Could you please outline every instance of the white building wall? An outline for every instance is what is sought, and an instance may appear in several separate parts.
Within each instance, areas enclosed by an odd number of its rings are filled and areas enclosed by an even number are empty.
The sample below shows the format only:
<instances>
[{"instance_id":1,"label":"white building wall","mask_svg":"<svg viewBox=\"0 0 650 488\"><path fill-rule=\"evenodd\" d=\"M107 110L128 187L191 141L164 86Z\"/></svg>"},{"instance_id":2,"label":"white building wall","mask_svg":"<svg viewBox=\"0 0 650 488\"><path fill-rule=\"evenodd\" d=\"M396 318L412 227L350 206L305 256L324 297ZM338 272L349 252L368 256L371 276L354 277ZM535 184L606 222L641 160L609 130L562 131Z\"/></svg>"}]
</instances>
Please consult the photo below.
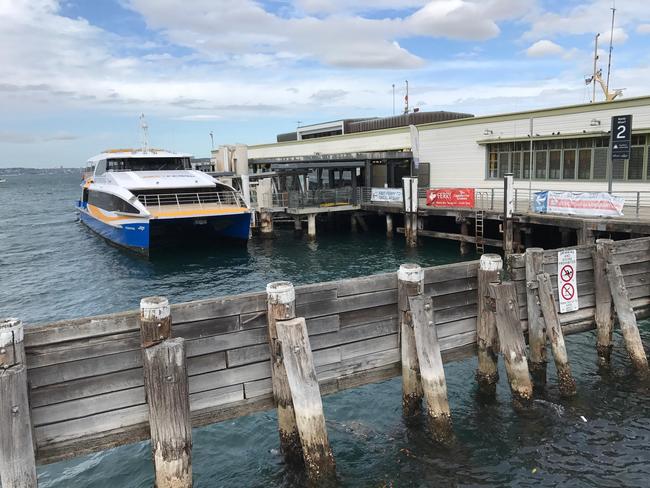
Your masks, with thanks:
<instances>
[{"instance_id":1,"label":"white building wall","mask_svg":"<svg viewBox=\"0 0 650 488\"><path fill-rule=\"evenodd\" d=\"M477 118L476 123L464 125L421 128L420 133L420 161L431 163L430 185L440 187L495 187L502 188L503 184L502 180L486 179L486 166L487 162L486 145L477 144L477 141L493 140L499 142L498 138L507 139L518 137L527 137L530 132L530 118L491 122L489 118L483 119ZM537 136L550 136L554 133L566 134L587 133L597 136L605 136L610 129L612 115L633 114L633 129L650 129L650 105L618 108L570 114L539 117L533 119L533 133ZM533 179L532 188L579 190L607 190L607 182L573 181L562 180L554 181L547 180L537 181ZM614 181L614 190L650 190L650 183L642 182L624 182ZM528 180L515 180L515 188L528 188ZM602 121L599 127L590 126L592 118ZM485 130L492 130L492 135L484 135Z\"/></svg>"},{"instance_id":2,"label":"white building wall","mask_svg":"<svg viewBox=\"0 0 650 488\"><path fill-rule=\"evenodd\" d=\"M408 127L399 132L391 131L371 133L362 133L357 136L337 136L319 139L309 139L305 141L275 144L249 147L248 159L266 157L270 158L277 157L307 156L317 154L331 154L365 152L410 149L411 144Z\"/></svg>"},{"instance_id":3,"label":"white building wall","mask_svg":"<svg viewBox=\"0 0 650 488\"><path fill-rule=\"evenodd\" d=\"M440 187L502 187L502 180L486 180L486 146L477 142L489 140L499 142L498 138L507 139L518 137L527 137L529 133L529 114L514 114L506 120L501 117L478 117L470 123L454 121L432 125L420 126L420 161L430 163L430 185ZM398 150L410 150L411 144L409 131L406 127L398 130L393 129L310 140L253 146L248 148L248 158L307 156L317 154L330 154ZM621 107L616 101L599 110L580 111L579 107L575 108L576 112L553 115L534 116L534 135L550 136L554 133L566 134L568 139L572 135L586 133L596 136L605 135L610 129L611 117L615 115L633 114L633 130L643 129L650 131L650 106L644 98L637 105ZM533 189L606 190L607 182L533 180ZM614 181L614 190L650 190L650 182L626 182ZM528 188L528 180L515 180L515 188ZM595 127L590 125L592 119L599 119L602 125ZM493 131L490 135L483 134L487 130Z\"/></svg>"}]
</instances>

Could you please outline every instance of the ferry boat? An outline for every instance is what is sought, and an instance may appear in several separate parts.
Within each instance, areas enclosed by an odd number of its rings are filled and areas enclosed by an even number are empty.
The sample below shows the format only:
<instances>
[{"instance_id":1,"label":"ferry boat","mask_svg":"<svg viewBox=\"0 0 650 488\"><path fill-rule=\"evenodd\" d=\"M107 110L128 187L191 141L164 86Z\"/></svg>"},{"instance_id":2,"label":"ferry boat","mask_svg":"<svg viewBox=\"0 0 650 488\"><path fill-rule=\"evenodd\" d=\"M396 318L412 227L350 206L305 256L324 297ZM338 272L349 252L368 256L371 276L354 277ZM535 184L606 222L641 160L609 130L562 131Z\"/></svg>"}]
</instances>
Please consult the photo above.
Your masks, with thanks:
<instances>
[{"instance_id":1,"label":"ferry boat","mask_svg":"<svg viewBox=\"0 0 650 488\"><path fill-rule=\"evenodd\" d=\"M185 245L201 240L210 243L226 238L245 241L249 238L251 211L238 192L232 187L200 171L190 169L190 155L149 148L141 149L118 149L108 150L88 160L89 166L83 179L81 199L77 203L77 210L81 221L98 234L114 244L148 256L152 249L178 244Z\"/></svg>"}]
</instances>

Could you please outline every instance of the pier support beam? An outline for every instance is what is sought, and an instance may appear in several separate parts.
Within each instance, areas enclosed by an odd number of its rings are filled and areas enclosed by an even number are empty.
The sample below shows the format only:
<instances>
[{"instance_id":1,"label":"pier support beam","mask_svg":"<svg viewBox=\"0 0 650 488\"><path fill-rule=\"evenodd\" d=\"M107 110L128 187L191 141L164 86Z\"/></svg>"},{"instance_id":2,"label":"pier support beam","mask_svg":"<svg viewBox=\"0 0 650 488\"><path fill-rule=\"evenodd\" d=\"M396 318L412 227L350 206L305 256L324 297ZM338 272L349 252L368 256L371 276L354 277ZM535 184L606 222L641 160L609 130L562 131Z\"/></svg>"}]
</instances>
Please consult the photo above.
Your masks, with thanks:
<instances>
[{"instance_id":1,"label":"pier support beam","mask_svg":"<svg viewBox=\"0 0 650 488\"><path fill-rule=\"evenodd\" d=\"M546 340L545 324L540 307L539 290L539 286L537 276L543 272L543 257L544 251L540 248L528 248L525 253L528 330L530 355L529 370L532 377L535 388L542 391L546 385L547 369Z\"/></svg>"},{"instance_id":2,"label":"pier support beam","mask_svg":"<svg viewBox=\"0 0 650 488\"><path fill-rule=\"evenodd\" d=\"M641 375L646 376L650 373L649 369L648 362L640 336L635 315L624 280L620 266L615 264L608 264L607 269L607 274L613 301L620 328L634 369Z\"/></svg>"},{"instance_id":3,"label":"pier support beam","mask_svg":"<svg viewBox=\"0 0 650 488\"><path fill-rule=\"evenodd\" d=\"M613 347L612 342L612 337L614 320L612 304L612 297L607 276L607 265L610 260L614 241L609 239L598 239L596 242L596 249L592 254L594 273L594 284L596 304L595 319L597 330L597 347L598 363L600 367L607 367L610 363L611 352Z\"/></svg>"},{"instance_id":4,"label":"pier support beam","mask_svg":"<svg viewBox=\"0 0 650 488\"><path fill-rule=\"evenodd\" d=\"M577 245L584 245L593 244L595 239L594 238L594 231L588 228L586 222L583 222L581 227L576 230L577 236Z\"/></svg>"},{"instance_id":5,"label":"pier support beam","mask_svg":"<svg viewBox=\"0 0 650 488\"><path fill-rule=\"evenodd\" d=\"M400 326L403 398L402 403L404 416L409 417L414 415L420 411L423 394L422 386L419 377L419 368L416 344L409 303L409 297L416 296L424 292L424 271L419 265L407 263L400 266L398 273L398 310Z\"/></svg>"},{"instance_id":6,"label":"pier support beam","mask_svg":"<svg viewBox=\"0 0 650 488\"><path fill-rule=\"evenodd\" d=\"M272 212L264 210L260 212L260 236L264 238L269 238L273 237L273 216Z\"/></svg>"},{"instance_id":7,"label":"pier support beam","mask_svg":"<svg viewBox=\"0 0 650 488\"><path fill-rule=\"evenodd\" d=\"M308 238L312 240L315 240L316 236L316 214L308 214Z\"/></svg>"},{"instance_id":8,"label":"pier support beam","mask_svg":"<svg viewBox=\"0 0 650 488\"><path fill-rule=\"evenodd\" d=\"M560 393L562 396L569 397L575 395L576 391L576 384L571 372L565 343L559 317L557 306L553 296L553 291L551 285L550 277L548 273L542 273L537 276L540 305L546 326L546 333L552 346L553 356L556 367Z\"/></svg>"},{"instance_id":9,"label":"pier support beam","mask_svg":"<svg viewBox=\"0 0 650 488\"><path fill-rule=\"evenodd\" d=\"M478 307L477 330L477 344L478 366L476 377L480 393L489 396L495 396L496 386L499 378L497 365L499 345L495 317L489 303L489 284L498 281L503 265L501 256L494 254L483 254L480 259L478 275Z\"/></svg>"},{"instance_id":10,"label":"pier support beam","mask_svg":"<svg viewBox=\"0 0 650 488\"><path fill-rule=\"evenodd\" d=\"M350 216L350 225L351 231L352 233L356 233L358 230L358 228L356 216L354 213L351 213Z\"/></svg>"},{"instance_id":11,"label":"pier support beam","mask_svg":"<svg viewBox=\"0 0 650 488\"><path fill-rule=\"evenodd\" d=\"M393 237L394 230L393 225L393 218L392 214L387 213L386 216L386 235L389 239Z\"/></svg>"},{"instance_id":12,"label":"pier support beam","mask_svg":"<svg viewBox=\"0 0 650 488\"><path fill-rule=\"evenodd\" d=\"M183 338L171 338L171 320L169 303L164 297L149 297L141 300L141 333L145 392L148 406L152 453L155 472L155 487L160 488L192 488L192 439L185 343ZM150 332L157 329L161 333L154 339Z\"/></svg>"},{"instance_id":13,"label":"pier support beam","mask_svg":"<svg viewBox=\"0 0 650 488\"><path fill-rule=\"evenodd\" d=\"M465 241L460 241L460 255L465 256L469 254L471 246L469 242ZM465 236L469 236L469 225L467 220L463 220L460 225L460 231L461 235Z\"/></svg>"},{"instance_id":14,"label":"pier support beam","mask_svg":"<svg viewBox=\"0 0 650 488\"><path fill-rule=\"evenodd\" d=\"M295 420L302 448L302 454L307 476L313 486L319 486L327 480L335 481L335 462L328 438L320 391L306 325L303 317L286 320L276 320L276 331L282 354L282 363L287 379L295 413Z\"/></svg>"},{"instance_id":15,"label":"pier support beam","mask_svg":"<svg viewBox=\"0 0 650 488\"><path fill-rule=\"evenodd\" d=\"M404 229L407 247L411 247L412 248L417 247L418 237L418 223L417 214L413 213L407 213L404 217L405 225Z\"/></svg>"},{"instance_id":16,"label":"pier support beam","mask_svg":"<svg viewBox=\"0 0 650 488\"><path fill-rule=\"evenodd\" d=\"M489 288L490 297L494 302L497 328L501 352L503 356L512 394L516 405L527 405L532 399L532 385L528 369L526 354L526 347L520 320L515 282L504 282L502 283L490 283Z\"/></svg>"},{"instance_id":17,"label":"pier support beam","mask_svg":"<svg viewBox=\"0 0 650 488\"><path fill-rule=\"evenodd\" d=\"M409 297L409 302L415 338L420 377L428 414L427 418L431 433L436 441L443 442L449 441L453 435L450 410L448 401L446 381L434 317L432 302L431 298L420 295L413 297Z\"/></svg>"},{"instance_id":18,"label":"pier support beam","mask_svg":"<svg viewBox=\"0 0 650 488\"><path fill-rule=\"evenodd\" d=\"M300 215L295 215L294 218L294 232L297 234L302 234L302 224Z\"/></svg>"},{"instance_id":19,"label":"pier support beam","mask_svg":"<svg viewBox=\"0 0 650 488\"><path fill-rule=\"evenodd\" d=\"M24 360L23 325L18 319L11 319L0 320L0 478L3 487L20 488L37 488L37 483L35 457L28 396L27 370Z\"/></svg>"},{"instance_id":20,"label":"pier support beam","mask_svg":"<svg viewBox=\"0 0 650 488\"><path fill-rule=\"evenodd\" d=\"M295 318L295 292L292 283L283 281L269 283L266 288L267 294L267 315L271 364L272 385L274 400L277 410L280 445L286 460L291 464L299 464L302 459L302 448L298 431L291 392L286 372L282 362L282 356L276 324L277 320L286 320Z\"/></svg>"}]
</instances>

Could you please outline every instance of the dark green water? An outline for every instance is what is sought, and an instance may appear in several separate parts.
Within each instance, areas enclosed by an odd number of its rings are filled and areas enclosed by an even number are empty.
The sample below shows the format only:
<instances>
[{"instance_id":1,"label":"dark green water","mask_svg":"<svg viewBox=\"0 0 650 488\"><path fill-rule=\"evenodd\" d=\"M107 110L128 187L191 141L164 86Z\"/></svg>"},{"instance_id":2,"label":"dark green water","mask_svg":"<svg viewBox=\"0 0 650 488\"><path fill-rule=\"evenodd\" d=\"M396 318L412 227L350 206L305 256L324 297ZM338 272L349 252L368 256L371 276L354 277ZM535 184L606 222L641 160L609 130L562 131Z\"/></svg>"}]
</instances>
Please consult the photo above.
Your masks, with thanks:
<instances>
[{"instance_id":1,"label":"dark green water","mask_svg":"<svg viewBox=\"0 0 650 488\"><path fill-rule=\"evenodd\" d=\"M399 378L325 397L324 406L341 486L351 487L508 486L650 486L650 389L647 383L638 383L630 373L621 338L617 335L612 372L598 374L593 333L567 338L570 361L578 384L578 396L569 401L559 399L552 366L547 393L526 413L513 411L507 386L502 378L496 402L488 405L476 399L474 381L475 359L445 365L456 438L454 446L444 448L431 442L419 426L406 427L401 417L401 384ZM72 209L80 187L78 175L10 177L0 187L0 316L18 316L27 324L136 308L142 296L162 294L176 302L262 289L268 281L287 279L299 284L395 270L401 262L412 261L426 266L458 261L457 244L427 240L417 251L405 250L402 239L386 240L381 232L355 235L329 233L320 228L316 244L294 239L291 231L281 231L274 241L251 241L246 248L205 251L179 250L148 262L109 246L77 222ZM195 487L300 487L300 479L286 469L279 454L275 414L271 411L195 430L193 458ZM40 487L150 487L153 479L149 443L141 443L39 468ZM644 342L650 341L650 326L643 322L641 331Z\"/></svg>"}]
</instances>

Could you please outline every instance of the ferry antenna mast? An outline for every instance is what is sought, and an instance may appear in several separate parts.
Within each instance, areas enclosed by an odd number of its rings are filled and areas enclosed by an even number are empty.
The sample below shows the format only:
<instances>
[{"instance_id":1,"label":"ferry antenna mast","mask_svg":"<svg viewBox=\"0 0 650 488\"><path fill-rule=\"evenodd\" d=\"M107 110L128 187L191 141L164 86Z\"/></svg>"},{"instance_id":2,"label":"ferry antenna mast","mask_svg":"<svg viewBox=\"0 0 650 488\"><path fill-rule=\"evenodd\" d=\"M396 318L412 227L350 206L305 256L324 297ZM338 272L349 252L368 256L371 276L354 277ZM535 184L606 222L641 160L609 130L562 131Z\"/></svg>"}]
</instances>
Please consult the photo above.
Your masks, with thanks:
<instances>
[{"instance_id":1,"label":"ferry antenna mast","mask_svg":"<svg viewBox=\"0 0 650 488\"><path fill-rule=\"evenodd\" d=\"M149 152L148 151L148 125L145 119L144 113L140 113L140 126L142 133L142 151L145 153Z\"/></svg>"}]
</instances>

